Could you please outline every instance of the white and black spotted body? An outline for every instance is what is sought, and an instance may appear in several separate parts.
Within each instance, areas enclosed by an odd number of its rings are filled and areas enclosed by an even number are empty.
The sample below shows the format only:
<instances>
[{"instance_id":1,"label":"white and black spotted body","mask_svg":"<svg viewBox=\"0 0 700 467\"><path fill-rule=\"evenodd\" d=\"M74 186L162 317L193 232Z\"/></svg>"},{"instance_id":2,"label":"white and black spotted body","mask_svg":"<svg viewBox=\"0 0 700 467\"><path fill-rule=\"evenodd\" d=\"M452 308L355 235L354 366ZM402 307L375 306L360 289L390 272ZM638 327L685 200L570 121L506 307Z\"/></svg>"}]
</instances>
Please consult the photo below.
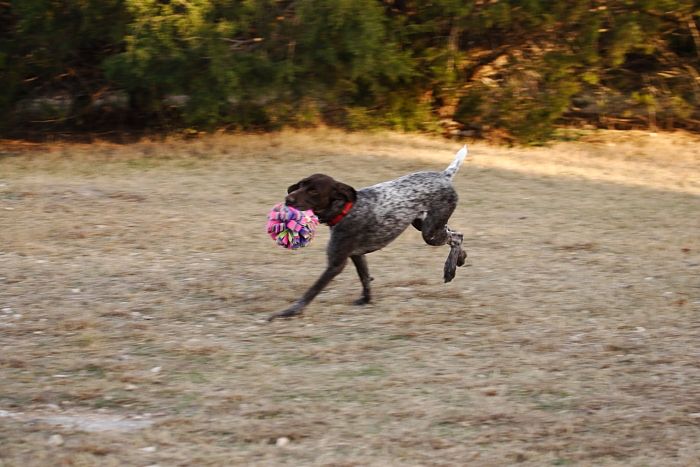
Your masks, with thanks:
<instances>
[{"instance_id":1,"label":"white and black spotted body","mask_svg":"<svg viewBox=\"0 0 700 467\"><path fill-rule=\"evenodd\" d=\"M312 175L289 187L286 204L302 209L313 209L322 223L331 224L331 237L327 248L328 264L326 270L311 288L290 308L271 316L270 320L279 317L289 317L300 313L311 300L344 268L348 258L352 260L358 272L363 287L362 296L355 304L366 304L371 300L369 275L365 254L381 249L393 241L410 225L421 231L425 243L436 246L449 244L450 252L445 263L444 276L445 282L451 281L455 275L456 267L464 264L467 255L461 247L463 235L447 227L447 222L457 204L458 196L452 184L452 179L467 155L466 145L457 154L454 160L446 170L441 172L418 172L358 190L321 174Z\"/></svg>"},{"instance_id":2,"label":"white and black spotted body","mask_svg":"<svg viewBox=\"0 0 700 467\"><path fill-rule=\"evenodd\" d=\"M455 206L458 196L451 183L451 179L442 172L419 172L358 190L357 199L352 209L340 223L333 227L332 237L337 237L329 245L329 249L334 248L333 242L342 241L349 241L346 237L351 236L353 246L350 255L361 255L378 250L386 246L402 233L416 219L422 219L433 205L446 206Z\"/></svg>"}]
</instances>

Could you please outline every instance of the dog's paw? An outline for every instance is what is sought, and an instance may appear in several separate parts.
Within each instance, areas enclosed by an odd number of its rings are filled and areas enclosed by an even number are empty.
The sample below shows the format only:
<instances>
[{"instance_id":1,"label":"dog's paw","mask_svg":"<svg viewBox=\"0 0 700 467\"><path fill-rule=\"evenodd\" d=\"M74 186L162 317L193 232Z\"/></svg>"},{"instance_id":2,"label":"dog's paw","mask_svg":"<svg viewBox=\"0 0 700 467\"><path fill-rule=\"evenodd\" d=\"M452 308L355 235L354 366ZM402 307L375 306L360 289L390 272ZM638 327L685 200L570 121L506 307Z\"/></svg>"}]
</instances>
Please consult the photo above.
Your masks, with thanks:
<instances>
[{"instance_id":1,"label":"dog's paw","mask_svg":"<svg viewBox=\"0 0 700 467\"><path fill-rule=\"evenodd\" d=\"M359 306L363 306L369 304L370 302L370 298L365 297L361 297L353 302L353 305Z\"/></svg>"},{"instance_id":2,"label":"dog's paw","mask_svg":"<svg viewBox=\"0 0 700 467\"><path fill-rule=\"evenodd\" d=\"M466 251L462 250L461 249L457 260L457 266L460 267L464 266L464 265L466 261L467 255Z\"/></svg>"},{"instance_id":3,"label":"dog's paw","mask_svg":"<svg viewBox=\"0 0 700 467\"><path fill-rule=\"evenodd\" d=\"M456 274L456 267L453 266L451 267L446 264L445 266L444 273L444 282L447 283L453 280Z\"/></svg>"},{"instance_id":4,"label":"dog's paw","mask_svg":"<svg viewBox=\"0 0 700 467\"><path fill-rule=\"evenodd\" d=\"M456 248L452 248L446 260L444 267L444 281L445 283L449 282L453 280L456 274L456 270L457 266L463 265L466 258L466 254L463 249Z\"/></svg>"}]
</instances>

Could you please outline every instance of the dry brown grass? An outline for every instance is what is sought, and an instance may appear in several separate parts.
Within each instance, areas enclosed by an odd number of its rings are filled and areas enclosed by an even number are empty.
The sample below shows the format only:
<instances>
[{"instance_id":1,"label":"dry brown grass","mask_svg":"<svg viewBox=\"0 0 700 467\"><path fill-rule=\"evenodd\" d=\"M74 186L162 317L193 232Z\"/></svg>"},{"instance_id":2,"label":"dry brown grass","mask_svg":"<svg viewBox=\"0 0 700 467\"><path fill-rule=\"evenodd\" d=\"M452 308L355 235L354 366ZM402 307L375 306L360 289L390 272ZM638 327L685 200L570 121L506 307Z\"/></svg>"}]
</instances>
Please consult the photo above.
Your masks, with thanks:
<instances>
[{"instance_id":1,"label":"dry brown grass","mask_svg":"<svg viewBox=\"0 0 700 467\"><path fill-rule=\"evenodd\" d=\"M360 187L419 169L441 169L452 159L456 143L418 136L317 131L256 136L214 136L192 141L169 140L121 146L108 144L31 146L5 143L0 158L0 465L509 465L697 465L700 459L700 141L689 136L636 133L592 133L577 141L533 149L508 149L472 144L472 158L455 179L462 201L450 223L464 232L471 263L447 286L439 280L446 250L423 245L417 232L409 231L388 248L369 256L376 303L360 309L350 304L361 289L351 267L297 319L266 324L259 320L293 301L322 269L327 232L322 230L312 246L294 254L276 248L262 232L267 209L282 198L286 185L311 172L322 171ZM275 441L286 436L290 443L280 448Z\"/></svg>"}]
</instances>

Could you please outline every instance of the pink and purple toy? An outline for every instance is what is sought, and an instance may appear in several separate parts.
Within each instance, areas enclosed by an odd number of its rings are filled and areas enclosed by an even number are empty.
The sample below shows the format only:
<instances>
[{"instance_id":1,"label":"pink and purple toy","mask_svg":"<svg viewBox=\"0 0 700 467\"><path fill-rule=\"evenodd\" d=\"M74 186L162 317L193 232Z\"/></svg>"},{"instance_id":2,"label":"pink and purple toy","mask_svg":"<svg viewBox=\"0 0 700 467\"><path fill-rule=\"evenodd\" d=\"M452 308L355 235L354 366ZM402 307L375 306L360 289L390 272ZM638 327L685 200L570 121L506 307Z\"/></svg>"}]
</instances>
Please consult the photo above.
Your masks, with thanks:
<instances>
[{"instance_id":1,"label":"pink and purple toy","mask_svg":"<svg viewBox=\"0 0 700 467\"><path fill-rule=\"evenodd\" d=\"M319 224L317 216L310 210L302 211L286 205L282 203L275 205L268 215L267 232L276 243L281 246L288 249L296 249L307 246L314 237L315 231Z\"/></svg>"}]
</instances>

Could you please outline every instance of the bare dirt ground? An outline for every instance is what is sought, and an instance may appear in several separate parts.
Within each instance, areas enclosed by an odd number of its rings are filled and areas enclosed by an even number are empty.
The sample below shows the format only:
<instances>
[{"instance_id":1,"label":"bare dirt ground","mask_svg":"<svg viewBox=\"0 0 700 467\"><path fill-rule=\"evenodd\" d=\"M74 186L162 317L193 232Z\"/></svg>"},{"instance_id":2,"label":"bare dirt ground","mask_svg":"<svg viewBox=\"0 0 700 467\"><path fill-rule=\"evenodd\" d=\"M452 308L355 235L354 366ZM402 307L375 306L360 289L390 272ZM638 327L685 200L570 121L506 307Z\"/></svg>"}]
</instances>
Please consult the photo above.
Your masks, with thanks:
<instances>
[{"instance_id":1,"label":"bare dirt ground","mask_svg":"<svg viewBox=\"0 0 700 467\"><path fill-rule=\"evenodd\" d=\"M325 226L309 248L293 253L277 248L264 233L265 216L291 182L320 170L359 188L417 170L444 169L459 146L457 142L395 134L342 134L331 130L254 136L213 136L191 141L170 140L123 145L30 145L6 142L0 148L0 466L66 465L330 465L699 465L700 457L700 140L689 136L637 133L594 133L539 149L508 149L473 143L470 158L455 179L462 200L450 223L464 234L470 267L461 268L452 284L440 282L447 248L428 247L413 228L386 249L368 256L375 294L374 305L354 307L361 286L351 265L299 318L266 323L261 320L295 300L324 268Z\"/></svg>"}]
</instances>

